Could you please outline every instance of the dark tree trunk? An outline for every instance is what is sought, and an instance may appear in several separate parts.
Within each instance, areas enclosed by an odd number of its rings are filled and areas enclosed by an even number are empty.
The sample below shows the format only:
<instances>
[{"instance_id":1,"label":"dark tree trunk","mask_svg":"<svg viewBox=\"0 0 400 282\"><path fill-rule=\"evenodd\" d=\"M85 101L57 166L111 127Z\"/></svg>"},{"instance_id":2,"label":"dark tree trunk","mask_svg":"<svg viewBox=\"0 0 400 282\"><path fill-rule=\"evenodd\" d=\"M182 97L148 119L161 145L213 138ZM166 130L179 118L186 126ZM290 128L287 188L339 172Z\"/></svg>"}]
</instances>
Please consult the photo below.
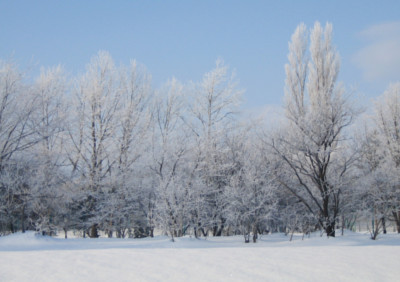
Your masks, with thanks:
<instances>
[{"instance_id":1,"label":"dark tree trunk","mask_svg":"<svg viewBox=\"0 0 400 282\"><path fill-rule=\"evenodd\" d=\"M371 238L372 240L376 240L378 235L379 235L380 225L382 222L383 224L383 218L382 218L378 220L374 215L374 219L372 221L372 231L370 232L371 234Z\"/></svg>"},{"instance_id":2,"label":"dark tree trunk","mask_svg":"<svg viewBox=\"0 0 400 282\"><path fill-rule=\"evenodd\" d=\"M9 226L11 233L15 233L15 230L14 225L12 221L12 219L10 219Z\"/></svg>"},{"instance_id":3,"label":"dark tree trunk","mask_svg":"<svg viewBox=\"0 0 400 282\"><path fill-rule=\"evenodd\" d=\"M197 233L197 229L195 226L193 229L195 238L197 239L198 237Z\"/></svg>"},{"instance_id":4,"label":"dark tree trunk","mask_svg":"<svg viewBox=\"0 0 400 282\"><path fill-rule=\"evenodd\" d=\"M258 238L258 230L257 225L254 225L253 228L253 243L256 243Z\"/></svg>"},{"instance_id":5,"label":"dark tree trunk","mask_svg":"<svg viewBox=\"0 0 400 282\"><path fill-rule=\"evenodd\" d=\"M21 215L21 227L22 233L25 233L25 206L22 206Z\"/></svg>"},{"instance_id":6,"label":"dark tree trunk","mask_svg":"<svg viewBox=\"0 0 400 282\"><path fill-rule=\"evenodd\" d=\"M400 211L395 211L391 214L393 214L395 220L397 231L397 233L400 233Z\"/></svg>"},{"instance_id":7,"label":"dark tree trunk","mask_svg":"<svg viewBox=\"0 0 400 282\"><path fill-rule=\"evenodd\" d=\"M341 229L341 235L343 236L344 235L345 223L345 219L344 215L342 215L342 219L341 222L342 220L341 224L342 222Z\"/></svg>"},{"instance_id":8,"label":"dark tree trunk","mask_svg":"<svg viewBox=\"0 0 400 282\"><path fill-rule=\"evenodd\" d=\"M332 223L328 223L328 224L325 229L326 232L328 237L335 237L335 224L334 222Z\"/></svg>"},{"instance_id":9,"label":"dark tree trunk","mask_svg":"<svg viewBox=\"0 0 400 282\"><path fill-rule=\"evenodd\" d=\"M143 238L147 237L147 234L144 228L142 227L138 227L134 229L134 238ZM178 237L176 231L176 230L171 228L171 230L170 232L172 237Z\"/></svg>"},{"instance_id":10,"label":"dark tree trunk","mask_svg":"<svg viewBox=\"0 0 400 282\"><path fill-rule=\"evenodd\" d=\"M222 236L222 232L224 228L224 227L223 223L218 229L215 236L219 237Z\"/></svg>"},{"instance_id":11,"label":"dark tree trunk","mask_svg":"<svg viewBox=\"0 0 400 282\"><path fill-rule=\"evenodd\" d=\"M220 237L221 235L222 237L222 233L225 227L224 225L226 221L225 219L221 217L221 221L220 225L217 224L213 227L215 228L214 232L214 236Z\"/></svg>"},{"instance_id":12,"label":"dark tree trunk","mask_svg":"<svg viewBox=\"0 0 400 282\"><path fill-rule=\"evenodd\" d=\"M208 231L206 232L203 227L201 227L197 230L201 231L201 232L204 237L207 237L208 233Z\"/></svg>"},{"instance_id":13,"label":"dark tree trunk","mask_svg":"<svg viewBox=\"0 0 400 282\"><path fill-rule=\"evenodd\" d=\"M382 217L381 221L382 221L383 234L387 234L386 226L386 222L385 217Z\"/></svg>"},{"instance_id":14,"label":"dark tree trunk","mask_svg":"<svg viewBox=\"0 0 400 282\"><path fill-rule=\"evenodd\" d=\"M98 226L97 224L93 224L90 229L89 237L92 238L97 238L99 237L98 232Z\"/></svg>"},{"instance_id":15,"label":"dark tree trunk","mask_svg":"<svg viewBox=\"0 0 400 282\"><path fill-rule=\"evenodd\" d=\"M334 211L330 211L329 206L330 206L329 195L328 195L324 197L323 198L323 206L322 204L323 209L322 213L323 215L323 219L322 217L323 222L322 226L324 229L328 237L335 237L335 227L337 216L337 212L338 208L334 206L333 205Z\"/></svg>"},{"instance_id":16,"label":"dark tree trunk","mask_svg":"<svg viewBox=\"0 0 400 282\"><path fill-rule=\"evenodd\" d=\"M216 236L218 228L219 227L215 224L213 227L213 230L212 228L213 232L212 231L214 237L215 236Z\"/></svg>"}]
</instances>

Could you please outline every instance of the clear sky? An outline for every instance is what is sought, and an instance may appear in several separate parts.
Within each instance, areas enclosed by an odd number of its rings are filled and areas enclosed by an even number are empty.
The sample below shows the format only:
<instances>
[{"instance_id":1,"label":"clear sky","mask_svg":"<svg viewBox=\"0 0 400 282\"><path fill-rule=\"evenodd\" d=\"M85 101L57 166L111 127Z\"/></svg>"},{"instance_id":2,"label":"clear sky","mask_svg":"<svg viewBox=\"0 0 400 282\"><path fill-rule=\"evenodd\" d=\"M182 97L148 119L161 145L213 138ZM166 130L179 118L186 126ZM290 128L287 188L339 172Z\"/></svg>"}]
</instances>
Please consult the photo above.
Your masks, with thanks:
<instances>
[{"instance_id":1,"label":"clear sky","mask_svg":"<svg viewBox=\"0 0 400 282\"><path fill-rule=\"evenodd\" d=\"M135 59L146 66L153 78L153 84L156 88L173 76L184 82L190 80L199 81L204 73L214 67L217 58L221 58L236 72L241 88L246 89L244 106L249 109L270 105L281 105L283 100L284 70L290 37L297 25L302 22L311 27L316 20L324 24L328 21L333 24L334 34L333 40L342 58L340 80L362 97L375 97L383 92L389 83L400 79L400 0L350 1L317 0L309 1L233 1L203 1L199 0L191 1L122 1L30 0L0 0L0 58L5 59L13 58L22 68L33 67L61 65L72 74L83 72L91 57L101 50L108 50L117 63L128 64L130 59Z\"/></svg>"}]
</instances>

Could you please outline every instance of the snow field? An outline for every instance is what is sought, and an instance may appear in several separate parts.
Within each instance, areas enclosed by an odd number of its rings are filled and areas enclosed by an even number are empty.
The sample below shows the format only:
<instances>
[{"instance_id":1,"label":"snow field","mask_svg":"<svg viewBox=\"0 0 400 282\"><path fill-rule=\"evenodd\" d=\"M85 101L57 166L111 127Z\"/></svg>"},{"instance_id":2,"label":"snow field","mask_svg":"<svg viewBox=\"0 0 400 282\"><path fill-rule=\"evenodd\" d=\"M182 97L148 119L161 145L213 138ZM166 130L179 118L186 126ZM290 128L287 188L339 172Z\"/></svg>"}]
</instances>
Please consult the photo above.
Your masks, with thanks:
<instances>
[{"instance_id":1,"label":"snow field","mask_svg":"<svg viewBox=\"0 0 400 282\"><path fill-rule=\"evenodd\" d=\"M400 276L400 268L398 263L400 256L400 235L390 234L377 241L369 240L367 235L349 233L342 237L328 239L315 235L311 238L294 237L294 241L289 242L287 237L280 234L265 236L256 244L244 244L241 236L235 237L213 238L199 240L191 238L178 238L174 244L167 237L160 237L136 240L128 239L72 239L64 240L36 236L32 233L0 237L0 281L397 281Z\"/></svg>"}]
</instances>

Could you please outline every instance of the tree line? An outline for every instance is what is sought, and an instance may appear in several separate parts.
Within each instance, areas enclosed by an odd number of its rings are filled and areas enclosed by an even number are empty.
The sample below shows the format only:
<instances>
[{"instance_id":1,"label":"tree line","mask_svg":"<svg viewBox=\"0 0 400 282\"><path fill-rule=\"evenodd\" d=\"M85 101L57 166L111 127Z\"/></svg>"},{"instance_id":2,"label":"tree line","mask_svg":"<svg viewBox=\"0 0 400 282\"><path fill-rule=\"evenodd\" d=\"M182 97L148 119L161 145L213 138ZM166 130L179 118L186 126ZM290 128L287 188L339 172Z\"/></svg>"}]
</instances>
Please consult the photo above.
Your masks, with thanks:
<instances>
[{"instance_id":1,"label":"tree line","mask_svg":"<svg viewBox=\"0 0 400 282\"><path fill-rule=\"evenodd\" d=\"M400 231L400 83L392 84L374 103L374 113L366 118L363 126L354 127L354 122L362 112L345 88L337 80L340 67L339 55L332 42L332 25L316 23L310 30L303 23L297 27L290 40L284 92L285 119L274 129L266 128L260 120L243 119L239 110L242 94L234 74L221 60L217 60L215 68L205 74L200 81L183 84L173 78L159 89L152 89L150 74L133 60L128 66L116 66L109 53L101 51L93 57L82 75L70 78L61 67L43 69L37 78L30 81L14 62L0 60L0 233L5 234L18 231L33 230L51 235L57 232L79 231L84 236L96 238L100 233L121 238L153 236L156 228L173 238L189 234L196 237L242 234L247 242L266 232L308 233L318 230L335 237L338 227L352 229L361 218L372 220L368 225L373 239L391 223Z\"/></svg>"}]
</instances>

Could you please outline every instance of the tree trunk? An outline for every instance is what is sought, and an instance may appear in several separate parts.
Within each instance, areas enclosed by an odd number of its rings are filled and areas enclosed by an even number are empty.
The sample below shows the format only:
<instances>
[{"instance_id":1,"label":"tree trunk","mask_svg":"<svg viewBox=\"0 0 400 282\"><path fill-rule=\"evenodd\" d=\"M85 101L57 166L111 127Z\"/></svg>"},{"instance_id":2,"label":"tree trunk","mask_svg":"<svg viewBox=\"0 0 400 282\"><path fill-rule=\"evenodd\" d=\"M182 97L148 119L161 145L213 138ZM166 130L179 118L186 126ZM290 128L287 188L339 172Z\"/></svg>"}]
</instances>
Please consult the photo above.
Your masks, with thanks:
<instances>
[{"instance_id":1,"label":"tree trunk","mask_svg":"<svg viewBox=\"0 0 400 282\"><path fill-rule=\"evenodd\" d=\"M207 229L207 233L202 226L201 228L200 226L199 231L201 231L201 232L203 236L203 237L207 237L208 235L208 231Z\"/></svg>"},{"instance_id":2,"label":"tree trunk","mask_svg":"<svg viewBox=\"0 0 400 282\"><path fill-rule=\"evenodd\" d=\"M89 237L92 238L97 238L99 237L98 232L98 226L97 224L93 224L90 229L90 232Z\"/></svg>"},{"instance_id":3,"label":"tree trunk","mask_svg":"<svg viewBox=\"0 0 400 282\"><path fill-rule=\"evenodd\" d=\"M396 211L392 212L393 215L395 220L397 231L397 233L400 233L400 211Z\"/></svg>"},{"instance_id":4,"label":"tree trunk","mask_svg":"<svg viewBox=\"0 0 400 282\"><path fill-rule=\"evenodd\" d=\"M326 232L328 237L335 237L335 224L333 221L332 223L328 223L328 224L325 229Z\"/></svg>"},{"instance_id":5,"label":"tree trunk","mask_svg":"<svg viewBox=\"0 0 400 282\"><path fill-rule=\"evenodd\" d=\"M291 233L290 240L291 242L294 234L295 229L293 228Z\"/></svg>"},{"instance_id":6,"label":"tree trunk","mask_svg":"<svg viewBox=\"0 0 400 282\"><path fill-rule=\"evenodd\" d=\"M226 221L224 218L221 218L221 222L218 226L216 223L215 229L216 228L214 236L215 236L219 237L222 236L222 233L225 227L224 225Z\"/></svg>"},{"instance_id":7,"label":"tree trunk","mask_svg":"<svg viewBox=\"0 0 400 282\"><path fill-rule=\"evenodd\" d=\"M12 221L12 219L10 219L9 226L11 233L15 233L15 230L14 225Z\"/></svg>"},{"instance_id":8,"label":"tree trunk","mask_svg":"<svg viewBox=\"0 0 400 282\"><path fill-rule=\"evenodd\" d=\"M22 233L25 233L25 207L23 204L21 212L21 227Z\"/></svg>"},{"instance_id":9,"label":"tree trunk","mask_svg":"<svg viewBox=\"0 0 400 282\"><path fill-rule=\"evenodd\" d=\"M249 233L245 233L244 235L245 241L245 243L249 243L250 241L250 234Z\"/></svg>"},{"instance_id":10,"label":"tree trunk","mask_svg":"<svg viewBox=\"0 0 400 282\"><path fill-rule=\"evenodd\" d=\"M341 235L343 236L344 235L345 223L345 218L343 214L342 216L342 220L341 224L342 222Z\"/></svg>"},{"instance_id":11,"label":"tree trunk","mask_svg":"<svg viewBox=\"0 0 400 282\"><path fill-rule=\"evenodd\" d=\"M223 228L224 230L224 225L221 225L218 229L215 236L219 237L222 236Z\"/></svg>"},{"instance_id":12,"label":"tree trunk","mask_svg":"<svg viewBox=\"0 0 400 282\"><path fill-rule=\"evenodd\" d=\"M371 238L372 240L376 240L378 235L379 235L380 225L382 222L383 224L383 218L379 219L381 220L376 219L376 217L374 217L374 219L372 221L372 225Z\"/></svg>"},{"instance_id":13,"label":"tree trunk","mask_svg":"<svg viewBox=\"0 0 400 282\"><path fill-rule=\"evenodd\" d=\"M212 229L213 236L216 236L218 228L217 224L214 224L213 228Z\"/></svg>"},{"instance_id":14,"label":"tree trunk","mask_svg":"<svg viewBox=\"0 0 400 282\"><path fill-rule=\"evenodd\" d=\"M254 225L253 228L253 243L256 243L258 238L258 230L257 225Z\"/></svg>"}]
</instances>

